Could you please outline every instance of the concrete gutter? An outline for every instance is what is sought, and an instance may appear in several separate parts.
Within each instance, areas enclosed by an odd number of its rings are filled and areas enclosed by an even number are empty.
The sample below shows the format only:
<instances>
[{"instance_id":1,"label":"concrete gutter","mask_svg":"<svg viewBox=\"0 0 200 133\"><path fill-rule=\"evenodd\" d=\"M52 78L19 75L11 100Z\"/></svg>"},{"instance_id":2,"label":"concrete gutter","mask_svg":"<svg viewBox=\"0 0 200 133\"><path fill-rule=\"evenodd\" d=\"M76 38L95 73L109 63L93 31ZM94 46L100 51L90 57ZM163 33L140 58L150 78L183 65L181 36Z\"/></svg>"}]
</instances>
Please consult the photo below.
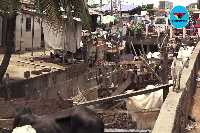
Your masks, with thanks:
<instances>
[{"instance_id":1,"label":"concrete gutter","mask_svg":"<svg viewBox=\"0 0 200 133\"><path fill-rule=\"evenodd\" d=\"M152 133L185 133L187 132L185 128L187 126L189 110L193 96L196 90L197 79L197 75L200 65L200 53L199 55L200 49L200 42L199 42L193 52L190 59L188 68L184 68L181 78L180 83L180 88L181 88L178 92L170 92L162 106L160 113L156 122L153 129Z\"/></svg>"}]
</instances>

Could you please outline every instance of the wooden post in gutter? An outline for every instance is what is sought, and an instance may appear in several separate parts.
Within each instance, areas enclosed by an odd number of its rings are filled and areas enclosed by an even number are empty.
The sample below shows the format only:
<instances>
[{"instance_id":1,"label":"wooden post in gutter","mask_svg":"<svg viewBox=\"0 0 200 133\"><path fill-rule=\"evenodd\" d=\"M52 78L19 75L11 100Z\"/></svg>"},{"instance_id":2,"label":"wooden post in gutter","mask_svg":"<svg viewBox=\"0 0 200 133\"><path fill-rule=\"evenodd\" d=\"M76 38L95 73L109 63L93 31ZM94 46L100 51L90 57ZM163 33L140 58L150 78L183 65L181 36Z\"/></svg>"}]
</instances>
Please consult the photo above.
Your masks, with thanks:
<instances>
[{"instance_id":1,"label":"wooden post in gutter","mask_svg":"<svg viewBox=\"0 0 200 133\"><path fill-rule=\"evenodd\" d=\"M33 47L34 35L34 15L31 17L33 18L32 31L32 49L31 56L33 56Z\"/></svg>"},{"instance_id":2,"label":"wooden post in gutter","mask_svg":"<svg viewBox=\"0 0 200 133\"><path fill-rule=\"evenodd\" d=\"M168 82L168 49L167 45L169 40L168 41L168 37L166 34L166 38L165 38L163 46L164 46L163 49L163 71L162 76L163 74L162 78L163 84L167 84ZM163 102L165 100L169 92L169 86L167 89L167 86L164 90L163 88Z\"/></svg>"},{"instance_id":3,"label":"wooden post in gutter","mask_svg":"<svg viewBox=\"0 0 200 133\"><path fill-rule=\"evenodd\" d=\"M167 45L168 41L168 36L167 36L164 41L163 48L163 72L162 76L163 74L162 81L163 79L163 84L166 84L168 81L168 53L167 49L168 49Z\"/></svg>"}]
</instances>

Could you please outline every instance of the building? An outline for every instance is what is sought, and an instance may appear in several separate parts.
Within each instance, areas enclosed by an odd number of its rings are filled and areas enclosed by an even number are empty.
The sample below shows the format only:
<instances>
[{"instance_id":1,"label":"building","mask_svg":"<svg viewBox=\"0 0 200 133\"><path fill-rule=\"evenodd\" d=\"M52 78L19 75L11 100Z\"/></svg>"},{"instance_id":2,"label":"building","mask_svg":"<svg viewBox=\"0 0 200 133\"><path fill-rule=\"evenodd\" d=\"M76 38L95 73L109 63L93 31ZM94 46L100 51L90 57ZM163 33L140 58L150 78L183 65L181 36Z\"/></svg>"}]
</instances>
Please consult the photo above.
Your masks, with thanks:
<instances>
[{"instance_id":1,"label":"building","mask_svg":"<svg viewBox=\"0 0 200 133\"><path fill-rule=\"evenodd\" d=\"M166 12L164 9L160 9L155 7L153 7L153 10L155 10L155 15L158 16L165 16Z\"/></svg>"},{"instance_id":2,"label":"building","mask_svg":"<svg viewBox=\"0 0 200 133\"><path fill-rule=\"evenodd\" d=\"M173 6L173 2L167 1L159 1L159 9L168 10L166 9L172 10Z\"/></svg>"},{"instance_id":3,"label":"building","mask_svg":"<svg viewBox=\"0 0 200 133\"><path fill-rule=\"evenodd\" d=\"M86 0L87 4L90 6L92 6L94 4L94 0Z\"/></svg>"}]
</instances>

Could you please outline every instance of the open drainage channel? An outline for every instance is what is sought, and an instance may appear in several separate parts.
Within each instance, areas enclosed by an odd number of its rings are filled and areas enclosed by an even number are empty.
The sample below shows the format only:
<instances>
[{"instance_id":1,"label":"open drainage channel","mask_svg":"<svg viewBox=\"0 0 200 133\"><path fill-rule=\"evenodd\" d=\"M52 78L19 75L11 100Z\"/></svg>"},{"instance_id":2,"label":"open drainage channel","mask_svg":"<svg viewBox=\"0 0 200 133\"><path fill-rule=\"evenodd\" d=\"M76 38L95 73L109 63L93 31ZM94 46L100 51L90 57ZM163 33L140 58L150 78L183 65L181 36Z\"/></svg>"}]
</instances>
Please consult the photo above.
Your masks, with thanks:
<instances>
[{"instance_id":1,"label":"open drainage channel","mask_svg":"<svg viewBox=\"0 0 200 133\"><path fill-rule=\"evenodd\" d=\"M131 129L105 129L104 132L107 133L152 133L152 130L145 130Z\"/></svg>"}]
</instances>

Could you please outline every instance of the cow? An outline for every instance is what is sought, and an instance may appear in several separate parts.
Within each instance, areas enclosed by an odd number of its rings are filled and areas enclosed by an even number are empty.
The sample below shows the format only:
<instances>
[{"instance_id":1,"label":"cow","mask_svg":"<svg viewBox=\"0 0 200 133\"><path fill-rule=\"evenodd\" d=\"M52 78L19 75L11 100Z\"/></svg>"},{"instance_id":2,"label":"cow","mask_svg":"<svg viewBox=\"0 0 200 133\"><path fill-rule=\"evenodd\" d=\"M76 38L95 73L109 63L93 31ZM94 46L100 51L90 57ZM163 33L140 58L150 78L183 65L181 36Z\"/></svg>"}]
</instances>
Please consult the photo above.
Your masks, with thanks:
<instances>
[{"instance_id":1,"label":"cow","mask_svg":"<svg viewBox=\"0 0 200 133\"><path fill-rule=\"evenodd\" d=\"M141 113L136 111L138 111L152 109L160 109L163 103L163 91L162 89L160 90L146 94L145 94L134 96L127 98L124 99L126 106L127 110L133 112L131 113L132 121L137 123L137 129L142 130L153 129L155 123L159 114L159 111ZM147 89L151 89L155 87L154 85L149 85L145 88ZM131 93L134 91L132 90L128 90L124 93ZM174 87L169 87L169 92L172 92L172 88ZM135 113L136 112L138 113Z\"/></svg>"},{"instance_id":2,"label":"cow","mask_svg":"<svg viewBox=\"0 0 200 133\"><path fill-rule=\"evenodd\" d=\"M183 68L183 63L177 59L177 54L174 54L173 57L173 61L171 67L171 74L173 82L173 87L174 85L173 90L181 88L180 87L180 80Z\"/></svg>"},{"instance_id":3,"label":"cow","mask_svg":"<svg viewBox=\"0 0 200 133\"><path fill-rule=\"evenodd\" d=\"M26 125L30 125L35 129L37 133L95 133L103 133L104 131L104 126L103 121L99 114L88 108L83 106L79 106L55 113L40 116L34 115L31 111L29 107L25 106L22 111L18 113L13 122L13 130L17 127L21 127Z\"/></svg>"},{"instance_id":4,"label":"cow","mask_svg":"<svg viewBox=\"0 0 200 133\"><path fill-rule=\"evenodd\" d=\"M163 103L163 90L158 90L160 91L153 92L151 93L134 96L127 98L124 99L126 104L126 107L128 111L134 111L132 112L139 111L140 111L144 109L148 109L161 108L161 107ZM153 127L159 114L159 112L147 112L145 113L132 113L131 115L133 123L134 122L136 122L137 126L137 129L142 130L153 129ZM152 85L149 85L145 88L148 89L156 86ZM131 93L134 91L130 90L127 90L126 93Z\"/></svg>"},{"instance_id":5,"label":"cow","mask_svg":"<svg viewBox=\"0 0 200 133\"><path fill-rule=\"evenodd\" d=\"M125 91L128 90L133 90L131 89L138 90L139 79L137 75L137 71L132 69L128 69L128 71L127 69L124 75L123 81L124 81L129 78L129 80L130 78L132 82L125 90Z\"/></svg>"}]
</instances>

